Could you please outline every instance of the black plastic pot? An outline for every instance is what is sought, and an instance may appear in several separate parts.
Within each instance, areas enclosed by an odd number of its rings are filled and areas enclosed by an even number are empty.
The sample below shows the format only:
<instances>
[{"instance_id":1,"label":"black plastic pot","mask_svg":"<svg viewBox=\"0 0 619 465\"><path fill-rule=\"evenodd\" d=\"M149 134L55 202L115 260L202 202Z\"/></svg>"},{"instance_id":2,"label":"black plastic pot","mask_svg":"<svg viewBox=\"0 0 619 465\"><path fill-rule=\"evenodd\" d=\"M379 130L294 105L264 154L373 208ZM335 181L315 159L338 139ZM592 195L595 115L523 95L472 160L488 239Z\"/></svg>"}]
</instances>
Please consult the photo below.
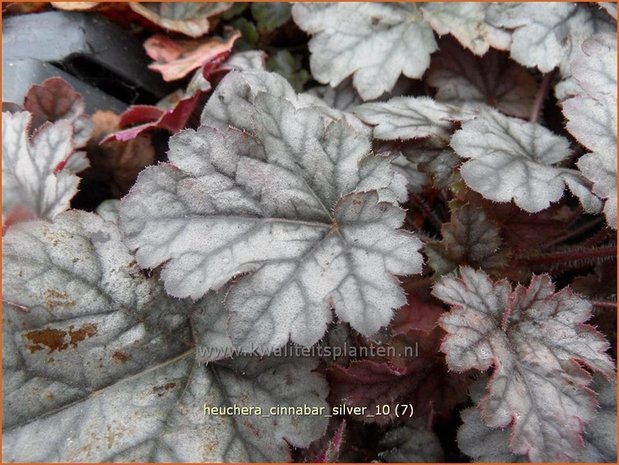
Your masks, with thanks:
<instances>
[{"instance_id":1,"label":"black plastic pot","mask_svg":"<svg viewBox=\"0 0 619 465\"><path fill-rule=\"evenodd\" d=\"M140 41L117 25L101 17L77 12L52 11L48 12L7 17L3 23L3 101L21 104L29 87L53 76L62 76L84 97L89 113L98 109L120 111L134 103L153 103L169 93L169 88L157 73L150 71L147 67L151 60L146 55Z\"/></svg>"}]
</instances>

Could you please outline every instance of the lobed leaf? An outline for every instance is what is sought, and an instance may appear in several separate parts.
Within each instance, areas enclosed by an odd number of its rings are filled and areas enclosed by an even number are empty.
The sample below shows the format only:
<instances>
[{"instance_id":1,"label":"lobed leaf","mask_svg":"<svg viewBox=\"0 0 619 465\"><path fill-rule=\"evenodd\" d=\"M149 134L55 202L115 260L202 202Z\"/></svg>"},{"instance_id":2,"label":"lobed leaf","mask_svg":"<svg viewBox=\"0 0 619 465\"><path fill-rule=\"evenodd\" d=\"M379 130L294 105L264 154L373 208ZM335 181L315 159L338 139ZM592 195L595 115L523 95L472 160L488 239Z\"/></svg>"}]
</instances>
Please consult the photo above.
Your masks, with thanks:
<instances>
[{"instance_id":1,"label":"lobed leaf","mask_svg":"<svg viewBox=\"0 0 619 465\"><path fill-rule=\"evenodd\" d=\"M593 213L598 212L601 206L599 199L590 192L585 180L578 171L555 166L569 157L571 153L568 141L536 123L531 123L505 116L494 110L485 109L473 120L465 122L459 130L452 136L451 146L460 157L471 159L462 165L461 170L462 177L468 186L488 199L499 202L508 202L513 200L517 206L530 213L538 212L547 208L562 197L565 186L569 187L573 194L579 197L586 212Z\"/></svg>"},{"instance_id":2,"label":"lobed leaf","mask_svg":"<svg viewBox=\"0 0 619 465\"><path fill-rule=\"evenodd\" d=\"M137 249L137 260L142 268L154 268L163 264L162 275L167 291L173 296L199 298L211 289L218 289L237 275L250 273L233 286L225 302L230 314L229 331L235 345L250 351L260 347L280 347L289 340L308 346L320 340L332 318L330 309L360 332L369 335L388 323L393 311L406 301L394 275L416 274L421 270L420 241L412 234L397 229L403 222L404 212L395 205L379 201L380 190L391 190L396 177L387 159L373 158L367 133L359 132L342 120L333 120L312 106L303 107L288 83L280 76L260 71L228 74L206 105L201 128L183 131L170 140L169 163L144 170L129 195L121 203L121 225L130 248Z\"/></svg>"},{"instance_id":3,"label":"lobed leaf","mask_svg":"<svg viewBox=\"0 0 619 465\"><path fill-rule=\"evenodd\" d=\"M488 23L486 16L490 5L486 4L469 2L448 3L438 2L427 2L422 5L421 10L425 19L439 35L451 34L465 47L472 51L476 55L481 56L487 53L491 47L503 50L508 49L510 42L510 34Z\"/></svg>"},{"instance_id":4,"label":"lobed leaf","mask_svg":"<svg viewBox=\"0 0 619 465\"><path fill-rule=\"evenodd\" d=\"M563 112L567 119L567 129L574 137L592 152L581 157L578 162L579 169L593 184L593 193L605 200L604 211L609 225L616 230L617 218L617 188L616 184L617 134L617 76L616 34L600 34L584 42L581 53L577 55L572 65L573 77L581 88L577 95L562 102Z\"/></svg>"},{"instance_id":5,"label":"lobed leaf","mask_svg":"<svg viewBox=\"0 0 619 465\"><path fill-rule=\"evenodd\" d=\"M73 133L72 124L67 120L62 120L52 123L47 122L37 130L31 140L29 136L32 117L30 112L20 112L14 113L2 112L2 145L3 215L10 216L17 209L25 211L25 217L51 219L69 207L71 199L77 192L80 179L74 173L74 169L83 169L84 165L83 160L86 155L82 152L74 152L72 139Z\"/></svg>"},{"instance_id":6,"label":"lobed leaf","mask_svg":"<svg viewBox=\"0 0 619 465\"><path fill-rule=\"evenodd\" d=\"M432 29L424 20L417 4L409 3L324 3L320 4L294 4L292 11L293 19L301 29L313 36L309 44L311 54L310 64L313 77L320 82L335 87L348 77L353 75L353 83L363 100L374 99L391 90L401 73L410 78L420 78L430 64L430 56L437 48Z\"/></svg>"},{"instance_id":7,"label":"lobed leaf","mask_svg":"<svg viewBox=\"0 0 619 465\"><path fill-rule=\"evenodd\" d=\"M32 131L47 122L54 122L65 119L71 123L73 130L73 143L75 147L83 147L88 141L94 128L93 124L85 114L85 103L82 97L74 90L72 86L63 79L58 77L53 77L44 81L39 85L33 85L26 94L24 102L24 109L32 113ZM81 169L88 166L87 161ZM76 172L81 170L76 168Z\"/></svg>"},{"instance_id":8,"label":"lobed leaf","mask_svg":"<svg viewBox=\"0 0 619 465\"><path fill-rule=\"evenodd\" d=\"M156 35L151 37L143 44L147 54L156 62L148 66L151 69L160 72L165 81L171 81L181 79L193 71L204 66L210 62L225 59L230 55L233 45L240 35L237 30L224 39L217 37L211 37L205 40L191 40L175 41L164 35Z\"/></svg>"},{"instance_id":9,"label":"lobed leaf","mask_svg":"<svg viewBox=\"0 0 619 465\"><path fill-rule=\"evenodd\" d=\"M363 121L373 127L373 137L382 140L404 140L426 138L430 139L434 143L446 145L454 127L454 122L463 120L472 117L454 106L437 102L428 97L397 97L385 102L378 102L366 103L357 107L352 111Z\"/></svg>"},{"instance_id":10,"label":"lobed leaf","mask_svg":"<svg viewBox=\"0 0 619 465\"><path fill-rule=\"evenodd\" d=\"M11 303L3 313L3 393L3 456L10 461L59 461L68 462L121 461L159 462L290 461L289 445L302 448L321 436L327 427L324 416L268 415L272 406L294 407L306 405L326 409L326 382L313 371L317 363L311 359L294 360L287 358L242 358L210 365L196 364L191 332L202 333L207 322L191 319L191 329L187 317L209 302L189 302L167 297L154 278L148 278L136 266L134 258L124 246L116 225L87 212L71 211L59 215L53 223L40 222L18 225L8 231L4 241L3 296ZM247 415L206 414L204 407L234 407L260 407L264 411Z\"/></svg>"},{"instance_id":11,"label":"lobed leaf","mask_svg":"<svg viewBox=\"0 0 619 465\"><path fill-rule=\"evenodd\" d=\"M432 147L432 144L425 145L422 141L422 146L412 145L403 147L401 151L403 160L397 160L394 162L405 169L409 182L409 190L412 192L417 192L421 190L420 186L426 185L430 181L433 186L438 189L448 188L451 183L452 176L461 162L459 157L450 147L442 148ZM415 188L410 188L414 186L419 186Z\"/></svg>"},{"instance_id":12,"label":"lobed leaf","mask_svg":"<svg viewBox=\"0 0 619 465\"><path fill-rule=\"evenodd\" d=\"M458 430L457 439L460 450L477 462L526 462L528 458L524 455L516 455L509 450L510 437L510 429L496 428L491 428L484 424L480 411L476 408L467 408L461 412L463 424ZM584 436L584 447L574 461L579 462L605 462L614 463L616 459L616 383L595 376L593 385L599 394L600 409L595 417L587 427Z\"/></svg>"},{"instance_id":13,"label":"lobed leaf","mask_svg":"<svg viewBox=\"0 0 619 465\"><path fill-rule=\"evenodd\" d=\"M527 67L536 67L545 74L558 66L564 76L570 75L570 63L584 40L599 32L616 33L616 27L608 16L597 8L582 4L566 2L551 2L547 3L495 3L488 9L487 20L490 24L512 32L512 38L510 47L511 57L519 63Z\"/></svg>"},{"instance_id":14,"label":"lobed leaf","mask_svg":"<svg viewBox=\"0 0 619 465\"><path fill-rule=\"evenodd\" d=\"M234 3L226 2L210 2L206 3L196 2L168 2L146 3L130 2L129 5L133 11L143 16L154 23L166 29L182 33L188 36L196 38L201 36L209 32L210 26L209 18L217 15L231 8Z\"/></svg>"},{"instance_id":15,"label":"lobed leaf","mask_svg":"<svg viewBox=\"0 0 619 465\"><path fill-rule=\"evenodd\" d=\"M556 204L545 210L534 214L527 213L512 203L505 203L499 204L485 199L479 194L469 189L458 189L457 194L457 201L470 204L483 209L485 214L491 222L497 225L505 242L507 249L511 251L512 258L522 255L530 256L530 254L543 251L554 241L559 241L573 220L573 212L568 206ZM519 278L511 277L515 281L528 279L529 274L525 269L521 269L525 274ZM502 272L511 271L509 267Z\"/></svg>"},{"instance_id":16,"label":"lobed leaf","mask_svg":"<svg viewBox=\"0 0 619 465\"><path fill-rule=\"evenodd\" d=\"M468 265L475 268L482 268L490 272L496 271L506 266L507 257L505 251L501 250L502 240L497 225L488 219L482 208L472 206L468 204L456 209L452 209L451 222L441 225L442 241L429 241L426 245L425 251L428 257L428 262L437 274L441 275L452 271L460 265Z\"/></svg>"},{"instance_id":17,"label":"lobed leaf","mask_svg":"<svg viewBox=\"0 0 619 465\"><path fill-rule=\"evenodd\" d=\"M610 377L615 373L614 363L606 353L609 344L594 328L584 324L591 316L591 304L567 289L556 292L554 286L547 275L534 276L528 288L518 285L514 291L506 280L492 282L484 272L460 267L460 277L443 277L434 287L433 294L452 306L451 312L441 318L440 324L448 333L441 346L450 369L460 372L470 369L486 370L494 366L494 372L487 386L487 394L480 402L482 419L488 427L503 428L511 425L510 448L515 454L528 454L531 461L549 461L576 459L582 445L583 427L594 418L596 405L592 391L586 387L591 382L591 375L581 367L586 367Z\"/></svg>"},{"instance_id":18,"label":"lobed leaf","mask_svg":"<svg viewBox=\"0 0 619 465\"><path fill-rule=\"evenodd\" d=\"M490 49L483 57L476 57L465 51L453 41L441 40L439 53L434 57L427 78L428 85L438 88L435 97L438 101L470 110L486 105L491 106L508 115L526 118L530 116L537 90L536 81L526 69L509 59L507 54Z\"/></svg>"},{"instance_id":19,"label":"lobed leaf","mask_svg":"<svg viewBox=\"0 0 619 465\"><path fill-rule=\"evenodd\" d=\"M383 424L387 424L397 419L396 410L398 405L413 405L415 417L435 414L440 415L450 411L457 403L467 399L463 376L448 373L439 347L443 332L437 325L437 320L444 312L430 296L411 294L408 303L398 311L391 325L392 336L380 346L385 356L374 356L368 359L354 360L347 366L331 365L326 372L331 390L330 397L331 403L366 408L366 414L356 417L362 421ZM388 415L378 415L376 406L385 405L391 407Z\"/></svg>"}]
</instances>

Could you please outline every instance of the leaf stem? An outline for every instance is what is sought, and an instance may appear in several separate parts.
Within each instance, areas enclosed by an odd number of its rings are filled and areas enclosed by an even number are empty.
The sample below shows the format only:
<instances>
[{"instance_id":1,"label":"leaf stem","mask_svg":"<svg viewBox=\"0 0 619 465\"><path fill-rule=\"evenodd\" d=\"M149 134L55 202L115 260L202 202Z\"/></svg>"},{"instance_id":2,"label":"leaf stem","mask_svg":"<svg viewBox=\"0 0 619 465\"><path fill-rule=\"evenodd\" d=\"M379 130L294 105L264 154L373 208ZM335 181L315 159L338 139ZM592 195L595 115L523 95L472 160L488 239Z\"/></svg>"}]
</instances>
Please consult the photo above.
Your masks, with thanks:
<instances>
[{"instance_id":1,"label":"leaf stem","mask_svg":"<svg viewBox=\"0 0 619 465\"><path fill-rule=\"evenodd\" d=\"M538 121L540 116L542 112L543 106L545 101L552 81L556 73L556 68L550 72L545 74L540 86L537 92L532 110L530 116L530 122L534 123Z\"/></svg>"},{"instance_id":2,"label":"leaf stem","mask_svg":"<svg viewBox=\"0 0 619 465\"><path fill-rule=\"evenodd\" d=\"M610 232L609 228L608 227L604 227L583 243L584 246L593 246L598 244L606 239Z\"/></svg>"},{"instance_id":3,"label":"leaf stem","mask_svg":"<svg viewBox=\"0 0 619 465\"><path fill-rule=\"evenodd\" d=\"M598 307L608 308L612 308L616 309L617 308L617 304L616 302L604 301L592 301L593 306Z\"/></svg>"},{"instance_id":4,"label":"leaf stem","mask_svg":"<svg viewBox=\"0 0 619 465\"><path fill-rule=\"evenodd\" d=\"M617 246L607 246L603 247L585 249L581 248L565 250L557 252L542 254L524 259L530 265L540 264L543 265L549 265L572 262L572 265L583 265L587 266L593 262L595 262L599 259L603 260L610 258L616 258L617 250Z\"/></svg>"},{"instance_id":5,"label":"leaf stem","mask_svg":"<svg viewBox=\"0 0 619 465\"><path fill-rule=\"evenodd\" d=\"M584 233L588 230L596 226L604 219L599 216L592 220L593 221L588 222L573 230L569 231L564 234L557 237L553 240L544 245L544 249L548 249L563 242L568 240L579 236Z\"/></svg>"}]
</instances>

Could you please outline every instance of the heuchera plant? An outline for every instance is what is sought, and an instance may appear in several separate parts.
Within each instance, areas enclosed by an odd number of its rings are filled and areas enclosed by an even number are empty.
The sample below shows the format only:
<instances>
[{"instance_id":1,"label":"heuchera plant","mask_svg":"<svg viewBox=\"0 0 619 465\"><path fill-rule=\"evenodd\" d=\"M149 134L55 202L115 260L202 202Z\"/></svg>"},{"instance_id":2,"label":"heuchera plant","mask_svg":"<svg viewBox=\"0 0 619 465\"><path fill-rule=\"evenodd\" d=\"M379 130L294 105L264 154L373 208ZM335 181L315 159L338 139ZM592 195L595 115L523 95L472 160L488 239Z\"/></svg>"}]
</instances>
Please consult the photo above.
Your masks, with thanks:
<instances>
[{"instance_id":1,"label":"heuchera plant","mask_svg":"<svg viewBox=\"0 0 619 465\"><path fill-rule=\"evenodd\" d=\"M21 462L309 462L616 461L616 196L617 96L616 5L611 3L429 3L170 4L54 4L105 16L140 34L155 71L178 85L176 92L160 102L130 106L121 116L106 111L87 116L83 99L66 81L55 77L31 88L22 105L3 104L2 133L3 177L3 460Z\"/></svg>"}]
</instances>

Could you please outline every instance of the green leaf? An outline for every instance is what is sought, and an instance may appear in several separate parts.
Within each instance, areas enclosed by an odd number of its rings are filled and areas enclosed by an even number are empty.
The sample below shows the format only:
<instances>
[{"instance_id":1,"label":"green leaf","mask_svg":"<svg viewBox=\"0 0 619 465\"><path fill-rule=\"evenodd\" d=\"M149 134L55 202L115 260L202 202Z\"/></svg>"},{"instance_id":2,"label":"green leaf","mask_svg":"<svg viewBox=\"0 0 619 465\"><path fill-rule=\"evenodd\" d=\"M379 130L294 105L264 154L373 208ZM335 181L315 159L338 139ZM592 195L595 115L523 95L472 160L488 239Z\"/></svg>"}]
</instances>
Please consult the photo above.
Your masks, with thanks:
<instances>
[{"instance_id":1,"label":"green leaf","mask_svg":"<svg viewBox=\"0 0 619 465\"><path fill-rule=\"evenodd\" d=\"M258 32L263 33L267 33L271 32L287 23L291 18L291 4L286 2L271 2L267 3L251 3L251 11L253 16L256 21Z\"/></svg>"}]
</instances>

